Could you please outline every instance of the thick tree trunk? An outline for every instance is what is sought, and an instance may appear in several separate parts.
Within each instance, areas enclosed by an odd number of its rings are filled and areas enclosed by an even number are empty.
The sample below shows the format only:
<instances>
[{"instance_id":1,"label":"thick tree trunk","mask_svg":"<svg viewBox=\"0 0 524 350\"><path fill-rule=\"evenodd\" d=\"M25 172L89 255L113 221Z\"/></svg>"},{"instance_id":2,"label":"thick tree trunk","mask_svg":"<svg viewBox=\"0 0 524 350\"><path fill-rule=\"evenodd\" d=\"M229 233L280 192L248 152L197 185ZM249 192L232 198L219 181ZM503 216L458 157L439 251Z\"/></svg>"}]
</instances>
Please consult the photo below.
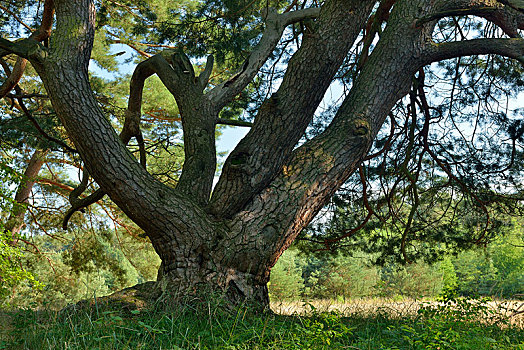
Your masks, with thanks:
<instances>
[{"instance_id":1,"label":"thick tree trunk","mask_svg":"<svg viewBox=\"0 0 524 350\"><path fill-rule=\"evenodd\" d=\"M219 297L225 297L230 303L237 305L247 302L261 310L267 310L269 306L268 286L270 266L258 266L254 269L244 269L243 262L239 262L239 266L221 266L221 253L211 252L197 252L192 256L180 258L175 261L163 261L159 271L158 280L159 286L169 297L194 298L200 298L212 296ZM248 256L248 252L239 252L239 255Z\"/></svg>"}]
</instances>

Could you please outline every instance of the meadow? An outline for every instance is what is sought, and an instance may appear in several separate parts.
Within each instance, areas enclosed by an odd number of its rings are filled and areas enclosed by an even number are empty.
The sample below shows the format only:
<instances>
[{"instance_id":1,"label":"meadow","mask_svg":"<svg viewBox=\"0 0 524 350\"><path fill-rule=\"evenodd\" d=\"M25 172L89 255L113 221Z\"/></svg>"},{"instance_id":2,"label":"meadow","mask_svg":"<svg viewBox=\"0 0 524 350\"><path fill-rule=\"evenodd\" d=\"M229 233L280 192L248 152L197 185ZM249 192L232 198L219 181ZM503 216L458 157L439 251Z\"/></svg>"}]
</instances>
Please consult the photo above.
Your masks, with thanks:
<instances>
[{"instance_id":1,"label":"meadow","mask_svg":"<svg viewBox=\"0 0 524 350\"><path fill-rule=\"evenodd\" d=\"M160 302L148 304L141 299L140 292L132 289L116 297L98 298L76 304L61 310L13 310L0 312L0 349L436 349L524 349L524 315L519 313L524 306L520 301L509 302L467 298L444 298L439 301L379 298L350 300L345 302L330 300L272 302L272 312L252 314L247 306L225 311L224 300L216 296L197 300L175 306Z\"/></svg>"}]
</instances>

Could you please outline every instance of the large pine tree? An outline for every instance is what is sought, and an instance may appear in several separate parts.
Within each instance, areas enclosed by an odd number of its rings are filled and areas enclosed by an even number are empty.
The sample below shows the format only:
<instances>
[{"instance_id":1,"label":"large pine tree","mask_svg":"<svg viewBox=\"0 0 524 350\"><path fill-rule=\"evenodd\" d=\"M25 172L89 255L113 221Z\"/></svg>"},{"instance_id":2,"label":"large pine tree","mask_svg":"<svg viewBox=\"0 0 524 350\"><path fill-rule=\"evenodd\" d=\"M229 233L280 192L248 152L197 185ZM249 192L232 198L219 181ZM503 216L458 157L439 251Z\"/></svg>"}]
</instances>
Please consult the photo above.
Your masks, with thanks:
<instances>
[{"instance_id":1,"label":"large pine tree","mask_svg":"<svg viewBox=\"0 0 524 350\"><path fill-rule=\"evenodd\" d=\"M186 31L169 27L167 22L156 28L159 40L177 36L182 44L178 49L159 52L138 64L130 82L130 91L124 126L118 135L94 95L89 79L88 68L96 31L97 7L103 12L98 23L103 24L105 3L89 0L46 0L41 29L22 40L0 39L1 55L14 54L21 58L3 87L7 94L17 84L27 59L41 78L54 109L85 165L85 178L91 176L101 188L87 201L74 192L71 201L77 209L105 194L146 232L162 261L159 274L161 288L185 296L201 289L225 291L232 301L251 299L263 307L269 305L267 285L271 268L283 252L360 165L396 103L409 93L414 98L409 118L416 118L415 108L430 113L423 96L422 70L434 62L471 55L497 54L524 62L524 41L519 34L524 25L524 16L521 1L465 0L358 0L327 0L323 2L295 2L278 10L264 6L266 2L208 2L194 14L186 14ZM185 161L176 186L168 186L149 173L142 151L139 160L125 147L133 137L141 144L142 93L145 80L155 73L176 100L182 124ZM225 161L217 184L213 186L217 165L215 130L225 111L231 108L277 51L291 57L274 66L284 71L278 88L259 104L250 130ZM303 138L328 88L342 73L349 90L325 129L307 140ZM437 24L443 19L452 18L460 28L459 16L472 15L500 28L503 37L482 37L482 30L452 41ZM256 45L248 54L238 72L219 83L209 84L215 62L210 55L204 68L198 75L186 53L197 55L213 50L219 62L239 60L247 45L256 41ZM133 28L137 34L148 30L147 22ZM283 50L279 44L286 40L293 43L291 50ZM154 12L136 14L155 22ZM422 136L429 133L429 123L422 123ZM431 155L431 145L423 141L418 142ZM449 167L436 158L436 166L451 171ZM522 142L521 131L512 140ZM418 118L431 118L422 112ZM197 36L199 29L208 36Z\"/></svg>"}]
</instances>

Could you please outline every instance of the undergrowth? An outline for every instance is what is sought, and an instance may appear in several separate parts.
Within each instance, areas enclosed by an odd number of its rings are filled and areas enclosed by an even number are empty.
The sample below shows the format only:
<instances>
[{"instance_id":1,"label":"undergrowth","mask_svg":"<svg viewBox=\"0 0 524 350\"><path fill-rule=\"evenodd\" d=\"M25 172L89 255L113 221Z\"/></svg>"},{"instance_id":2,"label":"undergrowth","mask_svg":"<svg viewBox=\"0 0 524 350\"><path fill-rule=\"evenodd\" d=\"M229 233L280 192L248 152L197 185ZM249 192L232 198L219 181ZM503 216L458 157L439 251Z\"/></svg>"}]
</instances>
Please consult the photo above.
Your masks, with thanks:
<instances>
[{"instance_id":1,"label":"undergrowth","mask_svg":"<svg viewBox=\"0 0 524 350\"><path fill-rule=\"evenodd\" d=\"M524 333L522 329L510 326L504 320L491 318L490 312L483 300L470 300L449 298L436 305L427 305L421 308L416 317L394 317L385 312L379 312L371 316L343 316L335 312L321 313L308 303L303 306L309 309L307 316L283 316L270 313L252 314L247 306L225 311L223 304L207 301L179 306L154 305L142 308L135 308L116 302L101 303L95 300L89 304L60 311L41 311L21 310L3 313L0 318L0 349L476 349L524 349Z\"/></svg>"}]
</instances>

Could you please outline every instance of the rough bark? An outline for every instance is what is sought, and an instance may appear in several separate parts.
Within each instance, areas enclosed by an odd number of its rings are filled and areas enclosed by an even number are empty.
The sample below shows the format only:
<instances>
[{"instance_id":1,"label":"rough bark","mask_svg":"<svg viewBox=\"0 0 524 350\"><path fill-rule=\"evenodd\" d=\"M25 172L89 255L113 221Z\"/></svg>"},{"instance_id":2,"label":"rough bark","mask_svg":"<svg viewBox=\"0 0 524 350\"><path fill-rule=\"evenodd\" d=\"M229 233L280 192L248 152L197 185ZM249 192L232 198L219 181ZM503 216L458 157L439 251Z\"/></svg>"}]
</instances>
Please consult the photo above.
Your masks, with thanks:
<instances>
[{"instance_id":1,"label":"rough bark","mask_svg":"<svg viewBox=\"0 0 524 350\"><path fill-rule=\"evenodd\" d=\"M364 1L346 0L344 1L327 1L321 10L314 32L306 35L300 48L289 61L285 76L278 90L261 107L251 130L230 155L223 167L222 174L211 199L213 210L218 216L231 216L237 212L257 193L266 186L281 168L283 163L304 133L334 76L363 27L372 9L374 1Z\"/></svg>"},{"instance_id":2,"label":"rough bark","mask_svg":"<svg viewBox=\"0 0 524 350\"><path fill-rule=\"evenodd\" d=\"M297 144L340 66L371 14L375 1L326 0L321 9L308 9L292 13L268 15L268 26L243 69L229 81L204 93L212 64L211 58L202 76L196 77L188 58L181 52L167 52L150 58L137 67L131 83L130 101L121 141L99 108L89 86L87 70L94 32L94 7L90 0L56 0L57 25L48 50L29 40L14 43L0 38L0 47L30 60L41 76L55 109L93 178L117 205L147 233L162 260L159 276L160 286L181 296L208 289L224 291L235 303L248 297L264 307L268 305L267 284L271 268L282 253L358 166L394 104L409 92L413 75L423 66L434 61L469 54L498 53L519 59L524 53L522 39L459 42L435 45L430 37L437 19L463 8L471 9L479 2L453 1L397 0L388 18L386 27L369 57L361 62L359 74L331 124L323 133L297 148ZM277 43L286 25L301 18L316 18L312 32L304 35L302 45L290 60L280 89L262 105L250 131L230 155L215 190L211 191L216 164L214 129L220 110L252 80ZM156 73L176 99L182 118L186 158L180 182L174 190L160 183L132 156L125 146L126 140L139 132L142 81ZM486 0L481 6L494 9L475 13L481 15L498 11L515 15L513 21L492 19L495 24L519 23L517 10Z\"/></svg>"}]
</instances>

